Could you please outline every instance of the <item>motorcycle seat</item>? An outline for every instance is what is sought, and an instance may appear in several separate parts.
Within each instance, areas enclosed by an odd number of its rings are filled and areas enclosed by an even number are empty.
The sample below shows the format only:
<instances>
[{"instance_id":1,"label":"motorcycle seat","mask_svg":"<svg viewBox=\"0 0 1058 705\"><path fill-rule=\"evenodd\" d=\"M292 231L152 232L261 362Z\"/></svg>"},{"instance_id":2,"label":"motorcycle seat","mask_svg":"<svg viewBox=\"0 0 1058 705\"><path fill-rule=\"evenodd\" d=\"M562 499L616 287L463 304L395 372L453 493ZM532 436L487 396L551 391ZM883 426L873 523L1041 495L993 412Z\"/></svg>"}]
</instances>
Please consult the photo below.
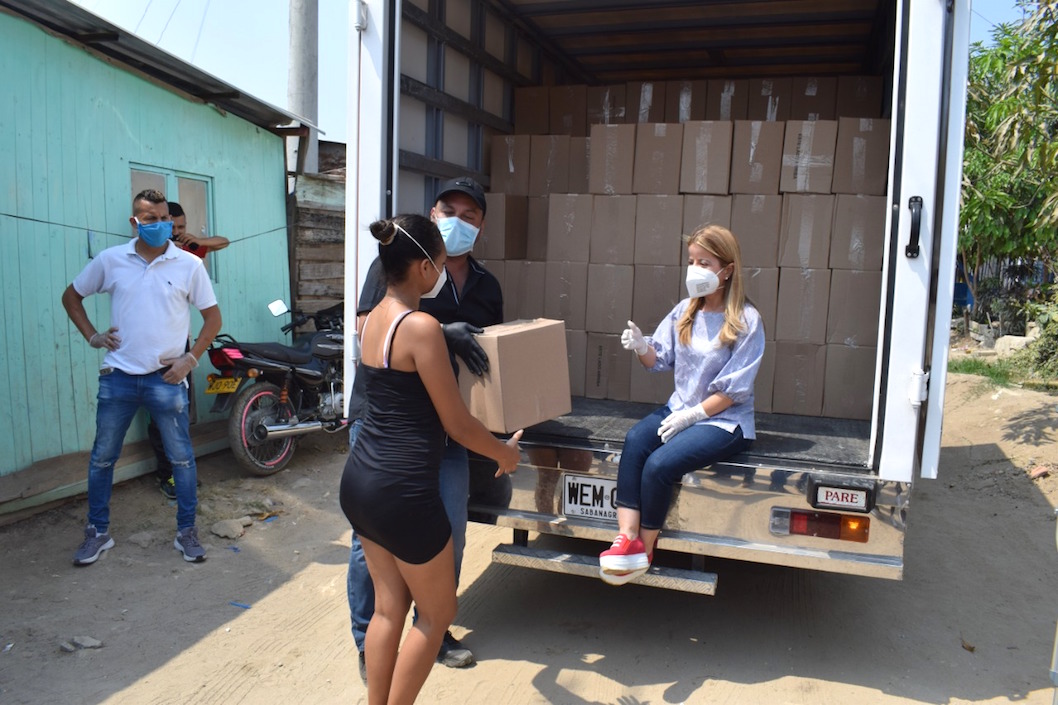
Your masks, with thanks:
<instances>
[{"instance_id":1,"label":"motorcycle seat","mask_svg":"<svg viewBox=\"0 0 1058 705\"><path fill-rule=\"evenodd\" d=\"M288 362L294 364L306 364L313 359L310 347L294 348L278 343L254 343L252 344L241 344L240 348L245 352L260 357L283 362Z\"/></svg>"}]
</instances>

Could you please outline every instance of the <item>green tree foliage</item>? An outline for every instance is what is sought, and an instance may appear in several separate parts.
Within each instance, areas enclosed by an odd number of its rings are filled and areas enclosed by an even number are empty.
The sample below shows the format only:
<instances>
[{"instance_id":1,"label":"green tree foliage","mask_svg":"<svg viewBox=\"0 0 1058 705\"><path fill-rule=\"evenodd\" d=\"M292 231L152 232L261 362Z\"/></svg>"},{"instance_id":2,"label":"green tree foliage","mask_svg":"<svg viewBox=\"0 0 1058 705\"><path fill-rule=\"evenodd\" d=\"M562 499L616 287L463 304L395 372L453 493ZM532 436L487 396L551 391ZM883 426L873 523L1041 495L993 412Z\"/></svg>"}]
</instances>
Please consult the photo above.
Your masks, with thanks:
<instances>
[{"instance_id":1,"label":"green tree foliage","mask_svg":"<svg viewBox=\"0 0 1058 705\"><path fill-rule=\"evenodd\" d=\"M975 283L980 280L980 267L988 261L1042 261L1052 273L1055 269L1055 253L1058 248L1058 144L1058 105L1056 101L1058 46L1056 39L1058 0L1018 1L1028 15L1025 23L998 26L993 34L994 46L972 45L970 59L960 243L961 256Z\"/></svg>"}]
</instances>

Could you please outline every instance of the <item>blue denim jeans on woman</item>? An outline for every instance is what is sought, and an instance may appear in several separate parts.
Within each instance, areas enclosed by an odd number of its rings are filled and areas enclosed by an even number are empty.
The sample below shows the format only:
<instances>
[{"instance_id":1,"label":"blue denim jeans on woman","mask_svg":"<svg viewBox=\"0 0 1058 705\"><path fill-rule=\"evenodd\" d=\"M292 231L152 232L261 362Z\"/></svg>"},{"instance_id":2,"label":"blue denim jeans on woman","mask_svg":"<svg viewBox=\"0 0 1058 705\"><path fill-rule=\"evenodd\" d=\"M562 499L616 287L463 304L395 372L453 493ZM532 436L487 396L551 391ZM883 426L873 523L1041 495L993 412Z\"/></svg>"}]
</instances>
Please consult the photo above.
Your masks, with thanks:
<instances>
[{"instance_id":1,"label":"blue denim jeans on woman","mask_svg":"<svg viewBox=\"0 0 1058 705\"><path fill-rule=\"evenodd\" d=\"M619 463L616 506L641 511L640 526L646 529L661 529L671 503L673 487L686 474L726 459L748 447L751 441L744 438L740 426L733 433L709 424L699 424L688 427L663 444L657 433L663 419L671 413L668 407L662 407L639 422L627 433Z\"/></svg>"},{"instance_id":2,"label":"blue denim jeans on woman","mask_svg":"<svg viewBox=\"0 0 1058 705\"><path fill-rule=\"evenodd\" d=\"M90 458L88 476L88 522L96 527L98 533L107 533L109 526L109 512L114 466L121 452L126 433L137 411L142 407L148 411L158 427L166 454L172 466L177 502L177 530L195 526L197 499L197 468L189 431L189 404L187 388L184 384L170 384L164 381L160 371L145 375L130 375L115 369L100 375L97 399L96 435Z\"/></svg>"},{"instance_id":3,"label":"blue denim jeans on woman","mask_svg":"<svg viewBox=\"0 0 1058 705\"><path fill-rule=\"evenodd\" d=\"M454 556L456 585L458 586L462 558L466 540L467 510L469 490L469 463L466 449L449 438L441 464L439 479L441 499L451 526ZM359 651L363 652L366 630L374 612L374 589L359 538L354 531L347 580L347 594L350 608L353 636ZM355 420L350 427L350 450L355 443L362 424L362 420Z\"/></svg>"}]
</instances>

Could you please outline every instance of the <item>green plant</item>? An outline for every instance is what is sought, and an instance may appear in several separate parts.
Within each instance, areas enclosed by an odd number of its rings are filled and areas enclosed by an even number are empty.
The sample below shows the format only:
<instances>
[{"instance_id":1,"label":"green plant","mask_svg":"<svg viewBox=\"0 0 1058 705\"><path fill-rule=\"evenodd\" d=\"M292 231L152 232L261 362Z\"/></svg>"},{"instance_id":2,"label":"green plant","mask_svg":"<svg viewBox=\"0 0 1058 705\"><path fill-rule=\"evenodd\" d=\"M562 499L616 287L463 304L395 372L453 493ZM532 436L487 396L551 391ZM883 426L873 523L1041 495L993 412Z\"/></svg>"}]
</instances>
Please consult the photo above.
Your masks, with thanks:
<instances>
[{"instance_id":1,"label":"green plant","mask_svg":"<svg viewBox=\"0 0 1058 705\"><path fill-rule=\"evenodd\" d=\"M985 378L995 385L1002 386L1010 386L1012 382L1012 372L1011 365L1004 360L987 360L975 357L951 358L948 363L948 372L976 375Z\"/></svg>"}]
</instances>

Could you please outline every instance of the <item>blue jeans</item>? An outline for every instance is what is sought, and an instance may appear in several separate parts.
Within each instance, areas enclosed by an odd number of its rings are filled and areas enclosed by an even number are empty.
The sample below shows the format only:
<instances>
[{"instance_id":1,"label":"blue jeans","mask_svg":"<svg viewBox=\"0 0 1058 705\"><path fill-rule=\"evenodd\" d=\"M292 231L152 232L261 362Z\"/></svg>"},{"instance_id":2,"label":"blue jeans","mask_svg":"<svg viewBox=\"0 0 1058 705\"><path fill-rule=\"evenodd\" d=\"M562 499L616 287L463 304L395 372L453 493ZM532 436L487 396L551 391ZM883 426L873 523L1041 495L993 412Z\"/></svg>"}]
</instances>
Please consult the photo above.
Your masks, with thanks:
<instances>
[{"instance_id":1,"label":"blue jeans","mask_svg":"<svg viewBox=\"0 0 1058 705\"><path fill-rule=\"evenodd\" d=\"M466 449L449 438L441 464L439 476L441 499L451 526L454 556L456 586L458 584L466 535L469 482L468 456ZM363 651L366 631L374 611L374 589L359 538L354 532L352 542L347 580L347 593L350 610L353 636L359 651ZM350 451L355 443L362 425L362 420L356 420L350 426Z\"/></svg>"},{"instance_id":2,"label":"blue jeans","mask_svg":"<svg viewBox=\"0 0 1058 705\"><path fill-rule=\"evenodd\" d=\"M626 435L618 469L616 506L640 511L640 527L661 530L671 503L673 486L686 474L725 459L747 448L752 442L744 438L740 427L731 432L709 424L700 424L688 427L663 444L657 433L663 419L671 413L667 407L662 407L636 424Z\"/></svg>"},{"instance_id":3,"label":"blue jeans","mask_svg":"<svg viewBox=\"0 0 1058 705\"><path fill-rule=\"evenodd\" d=\"M163 381L161 371L145 375L130 375L115 369L100 376L97 400L96 435L90 458L88 473L88 520L101 534L109 530L109 504L112 490L114 466L120 455L126 433L139 408L146 408L158 427L167 457L171 464L177 499L177 530L194 527L197 503L197 468L189 431L189 404L187 388L183 383L174 385Z\"/></svg>"}]
</instances>

